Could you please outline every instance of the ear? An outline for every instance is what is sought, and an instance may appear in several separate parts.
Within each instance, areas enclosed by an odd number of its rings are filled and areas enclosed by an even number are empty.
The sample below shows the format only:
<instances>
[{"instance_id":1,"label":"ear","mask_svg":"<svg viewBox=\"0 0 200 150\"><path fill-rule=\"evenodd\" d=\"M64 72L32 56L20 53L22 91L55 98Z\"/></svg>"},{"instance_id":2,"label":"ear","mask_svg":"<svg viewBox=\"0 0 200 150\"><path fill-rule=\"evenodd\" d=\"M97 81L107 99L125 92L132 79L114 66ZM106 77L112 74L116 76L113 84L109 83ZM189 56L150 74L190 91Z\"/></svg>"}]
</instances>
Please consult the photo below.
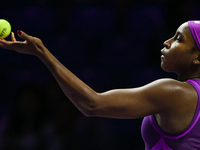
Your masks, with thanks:
<instances>
[{"instance_id":1,"label":"ear","mask_svg":"<svg viewBox=\"0 0 200 150\"><path fill-rule=\"evenodd\" d=\"M193 62L193 64L198 65L200 64L200 57L196 58Z\"/></svg>"},{"instance_id":2,"label":"ear","mask_svg":"<svg viewBox=\"0 0 200 150\"><path fill-rule=\"evenodd\" d=\"M200 53L199 48L196 52L195 50L195 54L193 58L194 59L193 62L194 65L199 65L200 63Z\"/></svg>"}]
</instances>

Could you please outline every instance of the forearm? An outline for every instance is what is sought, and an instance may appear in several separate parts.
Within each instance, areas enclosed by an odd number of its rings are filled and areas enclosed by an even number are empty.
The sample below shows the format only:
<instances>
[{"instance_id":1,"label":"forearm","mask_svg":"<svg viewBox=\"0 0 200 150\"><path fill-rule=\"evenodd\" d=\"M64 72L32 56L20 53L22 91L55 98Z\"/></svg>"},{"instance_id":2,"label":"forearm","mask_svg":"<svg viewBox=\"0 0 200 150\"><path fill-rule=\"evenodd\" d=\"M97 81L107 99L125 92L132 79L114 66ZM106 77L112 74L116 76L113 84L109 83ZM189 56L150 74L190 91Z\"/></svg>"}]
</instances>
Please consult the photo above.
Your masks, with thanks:
<instances>
[{"instance_id":1,"label":"forearm","mask_svg":"<svg viewBox=\"0 0 200 150\"><path fill-rule=\"evenodd\" d=\"M78 78L64 66L45 48L42 55L38 56L41 61L43 62L53 75L57 81L59 85L65 94L80 111L87 115L89 114L90 110L95 107L95 102L98 96L98 94L83 82Z\"/></svg>"}]
</instances>

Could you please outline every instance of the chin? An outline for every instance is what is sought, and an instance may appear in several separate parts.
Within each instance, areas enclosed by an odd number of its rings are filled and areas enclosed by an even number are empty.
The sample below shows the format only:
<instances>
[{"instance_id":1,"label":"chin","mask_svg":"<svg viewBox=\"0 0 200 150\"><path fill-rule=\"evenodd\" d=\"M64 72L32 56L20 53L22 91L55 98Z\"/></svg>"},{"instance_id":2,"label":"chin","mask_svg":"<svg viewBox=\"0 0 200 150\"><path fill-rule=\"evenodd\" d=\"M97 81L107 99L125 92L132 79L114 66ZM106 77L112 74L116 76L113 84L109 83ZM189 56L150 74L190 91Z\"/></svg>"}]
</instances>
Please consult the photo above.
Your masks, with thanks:
<instances>
[{"instance_id":1,"label":"chin","mask_svg":"<svg viewBox=\"0 0 200 150\"><path fill-rule=\"evenodd\" d=\"M162 70L166 71L164 72L172 73L172 71L166 67L161 63L161 66Z\"/></svg>"}]
</instances>

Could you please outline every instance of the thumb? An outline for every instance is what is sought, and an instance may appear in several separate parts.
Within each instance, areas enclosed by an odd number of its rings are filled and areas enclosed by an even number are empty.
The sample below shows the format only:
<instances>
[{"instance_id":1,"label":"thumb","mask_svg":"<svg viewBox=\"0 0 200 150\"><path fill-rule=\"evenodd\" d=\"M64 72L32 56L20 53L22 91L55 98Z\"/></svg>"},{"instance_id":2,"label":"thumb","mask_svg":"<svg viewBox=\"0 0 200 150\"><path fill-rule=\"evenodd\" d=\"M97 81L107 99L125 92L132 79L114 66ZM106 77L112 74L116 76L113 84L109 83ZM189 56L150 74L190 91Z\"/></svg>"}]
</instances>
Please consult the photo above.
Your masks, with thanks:
<instances>
[{"instance_id":1,"label":"thumb","mask_svg":"<svg viewBox=\"0 0 200 150\"><path fill-rule=\"evenodd\" d=\"M32 39L32 36L30 36L24 32L20 30L17 31L18 36L24 40L29 41Z\"/></svg>"}]
</instances>

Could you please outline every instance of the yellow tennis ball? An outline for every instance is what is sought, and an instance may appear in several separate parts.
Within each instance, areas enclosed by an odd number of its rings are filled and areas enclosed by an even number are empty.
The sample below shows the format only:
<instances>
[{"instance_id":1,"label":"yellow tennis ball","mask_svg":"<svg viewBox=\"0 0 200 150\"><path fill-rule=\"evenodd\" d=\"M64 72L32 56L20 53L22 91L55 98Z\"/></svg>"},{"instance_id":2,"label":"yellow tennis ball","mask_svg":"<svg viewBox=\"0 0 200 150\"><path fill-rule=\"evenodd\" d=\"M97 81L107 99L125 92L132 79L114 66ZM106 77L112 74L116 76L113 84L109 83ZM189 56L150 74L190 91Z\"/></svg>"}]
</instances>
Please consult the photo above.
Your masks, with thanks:
<instances>
[{"instance_id":1,"label":"yellow tennis ball","mask_svg":"<svg viewBox=\"0 0 200 150\"><path fill-rule=\"evenodd\" d=\"M0 19L0 38L3 39L7 37L7 35L8 37L11 32L11 27L10 23L6 20L4 19Z\"/></svg>"}]
</instances>

